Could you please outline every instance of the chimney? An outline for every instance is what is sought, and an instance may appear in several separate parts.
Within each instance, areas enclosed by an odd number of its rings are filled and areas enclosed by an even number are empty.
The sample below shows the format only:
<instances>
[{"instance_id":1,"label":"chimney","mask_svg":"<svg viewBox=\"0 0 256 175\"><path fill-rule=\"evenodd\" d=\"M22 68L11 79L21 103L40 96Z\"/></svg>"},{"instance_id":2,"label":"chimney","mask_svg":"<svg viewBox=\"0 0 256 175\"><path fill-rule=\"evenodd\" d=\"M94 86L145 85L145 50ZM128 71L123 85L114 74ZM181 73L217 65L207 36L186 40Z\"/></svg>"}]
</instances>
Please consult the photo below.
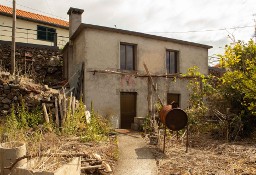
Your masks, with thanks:
<instances>
[{"instance_id":1,"label":"chimney","mask_svg":"<svg viewBox=\"0 0 256 175\"><path fill-rule=\"evenodd\" d=\"M82 15L81 15L84 11L84 10L76 8L70 7L70 8L67 13L69 16L69 39L72 36L77 29L81 23L82 19Z\"/></svg>"}]
</instances>

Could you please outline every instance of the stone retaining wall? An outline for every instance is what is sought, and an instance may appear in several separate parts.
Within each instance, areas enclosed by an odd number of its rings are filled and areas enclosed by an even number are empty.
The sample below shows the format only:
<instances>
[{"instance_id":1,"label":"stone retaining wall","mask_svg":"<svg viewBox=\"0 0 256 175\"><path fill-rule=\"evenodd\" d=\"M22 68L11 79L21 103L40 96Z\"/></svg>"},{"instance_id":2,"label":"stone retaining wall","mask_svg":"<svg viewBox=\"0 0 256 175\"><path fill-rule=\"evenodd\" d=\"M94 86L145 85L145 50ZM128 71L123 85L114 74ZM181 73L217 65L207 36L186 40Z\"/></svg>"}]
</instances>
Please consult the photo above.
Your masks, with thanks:
<instances>
[{"instance_id":1,"label":"stone retaining wall","mask_svg":"<svg viewBox=\"0 0 256 175\"><path fill-rule=\"evenodd\" d=\"M21 43L17 43L16 50L16 61L18 73L20 75L26 74L26 75L34 80L38 83L48 84L50 86L55 86L58 82L62 81L62 70L63 60L61 52L58 48L54 47L45 46ZM0 70L10 71L11 66L10 62L11 54L11 47L10 42L6 42L0 41Z\"/></svg>"}]
</instances>

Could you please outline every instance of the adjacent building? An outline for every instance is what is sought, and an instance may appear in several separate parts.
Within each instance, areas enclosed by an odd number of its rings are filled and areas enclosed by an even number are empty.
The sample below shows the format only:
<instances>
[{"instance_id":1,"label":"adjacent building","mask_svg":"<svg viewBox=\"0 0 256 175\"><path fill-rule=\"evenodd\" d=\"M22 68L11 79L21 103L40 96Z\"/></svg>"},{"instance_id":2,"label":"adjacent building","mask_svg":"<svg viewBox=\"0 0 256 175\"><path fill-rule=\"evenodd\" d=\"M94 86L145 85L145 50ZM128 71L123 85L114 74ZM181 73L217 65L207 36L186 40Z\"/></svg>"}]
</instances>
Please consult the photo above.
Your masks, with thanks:
<instances>
[{"instance_id":1,"label":"adjacent building","mask_svg":"<svg viewBox=\"0 0 256 175\"><path fill-rule=\"evenodd\" d=\"M67 42L68 42L69 24L67 21L42 15L21 10L16 10L16 14L17 18L16 23L16 42L34 44L52 46L57 46L62 49ZM6 6L0 5L0 41L12 41L12 23L13 19L12 17L13 9Z\"/></svg>"},{"instance_id":2,"label":"adjacent building","mask_svg":"<svg viewBox=\"0 0 256 175\"><path fill-rule=\"evenodd\" d=\"M107 117L111 120L114 126L118 128L131 128L135 117L145 117L150 111L154 110L154 104L157 100L156 94L153 90L144 66L144 62L152 76L157 89L157 93L165 104L174 101L178 103L181 108L186 108L188 104L187 80L178 77L179 73L186 73L187 69L193 66L198 66L203 74L208 74L208 50L212 46L169 38L131 31L107 27L81 23L81 17L83 10L74 8L70 8L68 12L70 19L70 41L64 48L64 75L69 80L71 88L75 92L79 92L83 95L85 103L89 109L93 103L94 110ZM80 71L83 76L78 76Z\"/></svg>"}]
</instances>

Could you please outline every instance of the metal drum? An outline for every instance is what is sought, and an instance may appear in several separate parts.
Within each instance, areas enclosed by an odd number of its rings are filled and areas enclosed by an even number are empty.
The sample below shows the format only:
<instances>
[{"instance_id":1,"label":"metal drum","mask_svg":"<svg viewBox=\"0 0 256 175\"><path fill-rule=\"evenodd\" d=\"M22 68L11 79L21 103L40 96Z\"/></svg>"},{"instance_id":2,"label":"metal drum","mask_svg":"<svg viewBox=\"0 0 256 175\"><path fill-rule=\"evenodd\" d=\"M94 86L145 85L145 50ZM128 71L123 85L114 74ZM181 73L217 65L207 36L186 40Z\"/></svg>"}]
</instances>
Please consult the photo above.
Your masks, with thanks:
<instances>
[{"instance_id":1,"label":"metal drum","mask_svg":"<svg viewBox=\"0 0 256 175\"><path fill-rule=\"evenodd\" d=\"M188 119L187 115L182 109L178 108L172 108L172 105L165 105L167 106L163 106L163 107L159 113L160 119L161 122L166 125L166 127L170 129L170 130L177 131L183 129L187 125Z\"/></svg>"}]
</instances>

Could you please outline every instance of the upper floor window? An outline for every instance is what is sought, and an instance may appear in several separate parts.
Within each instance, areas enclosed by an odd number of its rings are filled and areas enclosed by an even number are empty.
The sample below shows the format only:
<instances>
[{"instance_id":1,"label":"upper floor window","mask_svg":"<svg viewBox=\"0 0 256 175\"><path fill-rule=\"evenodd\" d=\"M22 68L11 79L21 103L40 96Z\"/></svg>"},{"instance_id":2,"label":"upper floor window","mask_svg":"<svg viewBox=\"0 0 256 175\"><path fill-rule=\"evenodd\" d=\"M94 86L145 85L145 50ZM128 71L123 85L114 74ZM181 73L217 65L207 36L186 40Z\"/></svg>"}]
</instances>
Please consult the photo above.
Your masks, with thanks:
<instances>
[{"instance_id":1,"label":"upper floor window","mask_svg":"<svg viewBox=\"0 0 256 175\"><path fill-rule=\"evenodd\" d=\"M120 46L120 69L123 70L135 70L135 45L129 44L125 44L121 43Z\"/></svg>"},{"instance_id":2,"label":"upper floor window","mask_svg":"<svg viewBox=\"0 0 256 175\"><path fill-rule=\"evenodd\" d=\"M56 33L56 29L43 26L39 26L38 24L37 29L37 39L42 40L49 41L53 42L54 40L55 35Z\"/></svg>"},{"instance_id":3,"label":"upper floor window","mask_svg":"<svg viewBox=\"0 0 256 175\"><path fill-rule=\"evenodd\" d=\"M177 51L167 50L166 51L166 65L167 73L171 74L178 73L178 53Z\"/></svg>"}]
</instances>

